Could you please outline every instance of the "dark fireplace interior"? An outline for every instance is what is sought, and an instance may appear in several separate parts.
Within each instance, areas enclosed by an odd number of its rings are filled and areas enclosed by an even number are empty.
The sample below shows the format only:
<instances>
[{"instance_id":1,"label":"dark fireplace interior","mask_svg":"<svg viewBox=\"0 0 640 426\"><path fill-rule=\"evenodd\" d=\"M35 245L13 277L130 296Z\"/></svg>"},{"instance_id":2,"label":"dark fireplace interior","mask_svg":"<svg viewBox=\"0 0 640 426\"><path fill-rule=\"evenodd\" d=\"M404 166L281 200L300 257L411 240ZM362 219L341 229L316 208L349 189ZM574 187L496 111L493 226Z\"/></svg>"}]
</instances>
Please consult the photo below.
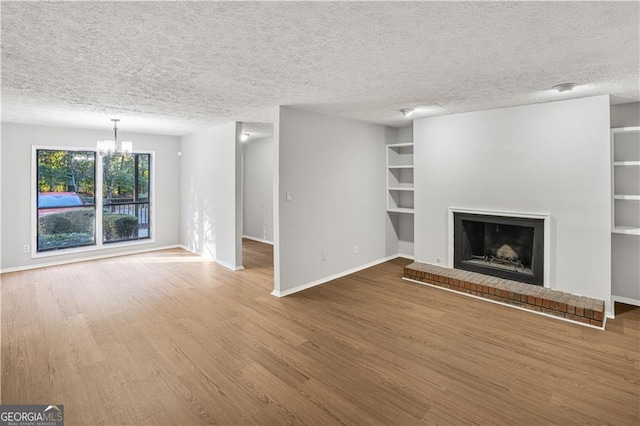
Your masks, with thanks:
<instances>
[{"instance_id":1,"label":"dark fireplace interior","mask_svg":"<svg viewBox=\"0 0 640 426\"><path fill-rule=\"evenodd\" d=\"M470 214L466 213L454 213L454 267L457 268L536 285L543 286L543 237L544 223L542 219L538 219Z\"/></svg>"}]
</instances>

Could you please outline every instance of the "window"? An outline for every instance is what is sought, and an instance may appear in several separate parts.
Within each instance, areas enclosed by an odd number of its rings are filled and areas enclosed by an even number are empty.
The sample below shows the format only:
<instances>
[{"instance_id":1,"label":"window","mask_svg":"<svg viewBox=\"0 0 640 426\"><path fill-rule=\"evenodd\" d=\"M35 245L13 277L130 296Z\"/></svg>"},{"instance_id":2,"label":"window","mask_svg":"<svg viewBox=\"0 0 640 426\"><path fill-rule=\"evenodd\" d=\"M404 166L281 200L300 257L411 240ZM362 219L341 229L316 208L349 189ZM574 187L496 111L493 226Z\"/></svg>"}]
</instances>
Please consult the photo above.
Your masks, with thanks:
<instances>
[{"instance_id":1,"label":"window","mask_svg":"<svg viewBox=\"0 0 640 426\"><path fill-rule=\"evenodd\" d=\"M60 149L34 149L37 174L36 181L36 218L35 243L38 253L49 252L64 249L93 247L98 248L115 243L139 240L150 240L152 236L151 219L151 180L152 154L147 153L96 155L96 151ZM103 193L96 198L96 190ZM95 173L101 169L103 173Z\"/></svg>"},{"instance_id":2,"label":"window","mask_svg":"<svg viewBox=\"0 0 640 426\"><path fill-rule=\"evenodd\" d=\"M149 218L150 168L150 154L135 154L131 155L114 154L103 157L103 242L108 243L146 238L150 238Z\"/></svg>"},{"instance_id":3,"label":"window","mask_svg":"<svg viewBox=\"0 0 640 426\"><path fill-rule=\"evenodd\" d=\"M95 215L96 211L94 190L95 186L95 152L85 151L50 150L37 150L37 252L91 245L95 245Z\"/></svg>"}]
</instances>

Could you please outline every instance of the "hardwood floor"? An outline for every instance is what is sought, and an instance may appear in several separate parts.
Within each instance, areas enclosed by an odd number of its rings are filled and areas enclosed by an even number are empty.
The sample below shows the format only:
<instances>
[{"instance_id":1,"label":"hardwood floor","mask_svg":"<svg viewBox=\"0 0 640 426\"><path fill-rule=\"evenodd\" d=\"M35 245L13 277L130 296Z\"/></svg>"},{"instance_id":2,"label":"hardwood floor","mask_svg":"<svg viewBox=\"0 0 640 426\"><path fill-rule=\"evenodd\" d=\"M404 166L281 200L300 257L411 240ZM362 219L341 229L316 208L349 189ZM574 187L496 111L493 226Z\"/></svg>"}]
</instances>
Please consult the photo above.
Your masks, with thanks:
<instances>
[{"instance_id":1,"label":"hardwood floor","mask_svg":"<svg viewBox=\"0 0 640 426\"><path fill-rule=\"evenodd\" d=\"M640 309L621 306L616 319L609 321L604 332L523 312L401 280L402 267L410 261L398 259L279 300L269 294L272 289L271 246L246 240L244 252L246 271L232 272L178 249L2 275L2 404L65 404L66 425L161 424L431 424L573 424L594 423L636 425L640 423Z\"/></svg>"}]
</instances>

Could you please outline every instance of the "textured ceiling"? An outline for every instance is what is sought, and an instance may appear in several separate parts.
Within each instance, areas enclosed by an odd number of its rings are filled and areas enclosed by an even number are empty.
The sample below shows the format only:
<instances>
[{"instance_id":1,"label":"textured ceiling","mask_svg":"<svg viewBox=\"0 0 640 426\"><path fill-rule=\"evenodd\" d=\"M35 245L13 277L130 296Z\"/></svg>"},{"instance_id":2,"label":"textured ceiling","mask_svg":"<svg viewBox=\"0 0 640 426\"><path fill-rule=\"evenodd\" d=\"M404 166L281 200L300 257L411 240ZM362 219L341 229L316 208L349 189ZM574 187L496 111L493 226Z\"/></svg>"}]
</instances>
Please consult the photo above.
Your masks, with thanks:
<instances>
[{"instance_id":1,"label":"textured ceiling","mask_svg":"<svg viewBox=\"0 0 640 426\"><path fill-rule=\"evenodd\" d=\"M451 3L409 2L59 2L1 2L2 42L2 121L110 129L110 118L118 116L122 130L181 135L201 127L237 120L249 123L245 129L257 134L268 133L272 113L276 105L289 105L333 115L395 126L409 125L397 109L419 105L431 106L433 113L444 114L611 93L617 102L640 101L639 82L640 3L578 2L557 3L539 2L457 2ZM561 94L548 90L553 85L566 82L585 83L573 92Z\"/></svg>"}]
</instances>

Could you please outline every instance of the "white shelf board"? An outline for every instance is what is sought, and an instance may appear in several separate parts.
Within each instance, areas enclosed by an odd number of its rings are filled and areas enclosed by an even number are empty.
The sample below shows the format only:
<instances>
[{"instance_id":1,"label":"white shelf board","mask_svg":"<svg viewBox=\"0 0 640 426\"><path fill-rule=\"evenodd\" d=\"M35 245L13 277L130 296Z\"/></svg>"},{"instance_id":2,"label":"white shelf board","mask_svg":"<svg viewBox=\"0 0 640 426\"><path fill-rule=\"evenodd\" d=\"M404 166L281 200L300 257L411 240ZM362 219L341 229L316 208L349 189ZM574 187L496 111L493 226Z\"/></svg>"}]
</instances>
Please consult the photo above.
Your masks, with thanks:
<instances>
[{"instance_id":1,"label":"white shelf board","mask_svg":"<svg viewBox=\"0 0 640 426\"><path fill-rule=\"evenodd\" d=\"M628 195L616 194L615 196L614 194L614 199L621 200L639 200L640 202L640 195Z\"/></svg>"},{"instance_id":2,"label":"white shelf board","mask_svg":"<svg viewBox=\"0 0 640 426\"><path fill-rule=\"evenodd\" d=\"M621 161L617 162L613 162L613 165L616 166L640 166L640 161Z\"/></svg>"},{"instance_id":3,"label":"white shelf board","mask_svg":"<svg viewBox=\"0 0 640 426\"><path fill-rule=\"evenodd\" d=\"M612 233L624 234L633 235L640 235L640 228L636 227L622 226L615 226L612 231Z\"/></svg>"},{"instance_id":4,"label":"white shelf board","mask_svg":"<svg viewBox=\"0 0 640 426\"><path fill-rule=\"evenodd\" d=\"M639 132L640 130L640 126L635 126L631 127L627 127L613 128L611 129L612 133L620 133L635 132Z\"/></svg>"},{"instance_id":5,"label":"white shelf board","mask_svg":"<svg viewBox=\"0 0 640 426\"><path fill-rule=\"evenodd\" d=\"M388 168L391 169L413 169L414 167L414 165L389 165Z\"/></svg>"},{"instance_id":6,"label":"white shelf board","mask_svg":"<svg viewBox=\"0 0 640 426\"><path fill-rule=\"evenodd\" d=\"M387 209L387 212L400 213L405 213L412 214L414 213L414 209L406 208L394 208L392 209Z\"/></svg>"},{"instance_id":7,"label":"white shelf board","mask_svg":"<svg viewBox=\"0 0 640 426\"><path fill-rule=\"evenodd\" d=\"M404 186L406 187L389 187L388 190L391 191L414 191L414 189L411 185L411 187Z\"/></svg>"},{"instance_id":8,"label":"white shelf board","mask_svg":"<svg viewBox=\"0 0 640 426\"><path fill-rule=\"evenodd\" d=\"M407 143L401 143L391 144L385 145L389 148L392 148L407 147L413 146L413 142L409 142Z\"/></svg>"}]
</instances>

